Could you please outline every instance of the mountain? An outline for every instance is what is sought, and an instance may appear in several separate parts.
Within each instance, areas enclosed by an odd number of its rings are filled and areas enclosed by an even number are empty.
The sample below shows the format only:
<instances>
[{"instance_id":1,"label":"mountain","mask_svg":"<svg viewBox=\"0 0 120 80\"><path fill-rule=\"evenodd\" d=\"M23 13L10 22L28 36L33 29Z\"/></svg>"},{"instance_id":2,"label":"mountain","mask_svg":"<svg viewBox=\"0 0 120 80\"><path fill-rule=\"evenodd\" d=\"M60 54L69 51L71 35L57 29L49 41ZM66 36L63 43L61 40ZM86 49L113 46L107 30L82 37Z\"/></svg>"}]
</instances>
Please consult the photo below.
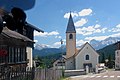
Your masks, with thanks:
<instances>
[{"instance_id":1,"label":"mountain","mask_svg":"<svg viewBox=\"0 0 120 80\"><path fill-rule=\"evenodd\" d=\"M43 49L48 48L48 46L44 44L36 44L34 48L38 50L42 50Z\"/></svg>"},{"instance_id":2,"label":"mountain","mask_svg":"<svg viewBox=\"0 0 120 80\"><path fill-rule=\"evenodd\" d=\"M66 46L65 45L59 48L51 48L48 46L44 44L36 44L34 49L33 52L34 55L45 56L50 54L54 54L65 53L66 51ZM105 40L99 41L98 41L94 39L90 41L90 43L93 47L94 48L97 50L100 50L105 47L112 44L117 43L115 42L120 41L120 38L116 37L111 37L107 38ZM104 51L104 50L103 49L103 51Z\"/></svg>"},{"instance_id":3,"label":"mountain","mask_svg":"<svg viewBox=\"0 0 120 80\"><path fill-rule=\"evenodd\" d=\"M112 60L115 60L115 51L117 48L118 47L114 44L110 44L112 45L109 45L101 49L97 50L97 51L99 54L100 55L99 60L101 62L105 61L106 58L107 60L110 56ZM104 60L103 61L103 59L104 59Z\"/></svg>"},{"instance_id":4,"label":"mountain","mask_svg":"<svg viewBox=\"0 0 120 80\"><path fill-rule=\"evenodd\" d=\"M93 47L94 48L97 50L98 50L105 47L105 46L116 43L116 42L120 41L120 38L116 37L108 37L110 38L106 38L105 40L100 41L100 42L95 40L91 40L90 43Z\"/></svg>"},{"instance_id":5,"label":"mountain","mask_svg":"<svg viewBox=\"0 0 120 80\"><path fill-rule=\"evenodd\" d=\"M65 53L66 49L67 48L61 47L59 48L44 48L40 50L39 48L39 50L35 48L33 51L33 55L36 56L36 55L39 56L45 56L53 54Z\"/></svg>"},{"instance_id":6,"label":"mountain","mask_svg":"<svg viewBox=\"0 0 120 80\"><path fill-rule=\"evenodd\" d=\"M95 45L93 44L97 44L101 41L98 41L94 39L90 41L90 44Z\"/></svg>"}]
</instances>

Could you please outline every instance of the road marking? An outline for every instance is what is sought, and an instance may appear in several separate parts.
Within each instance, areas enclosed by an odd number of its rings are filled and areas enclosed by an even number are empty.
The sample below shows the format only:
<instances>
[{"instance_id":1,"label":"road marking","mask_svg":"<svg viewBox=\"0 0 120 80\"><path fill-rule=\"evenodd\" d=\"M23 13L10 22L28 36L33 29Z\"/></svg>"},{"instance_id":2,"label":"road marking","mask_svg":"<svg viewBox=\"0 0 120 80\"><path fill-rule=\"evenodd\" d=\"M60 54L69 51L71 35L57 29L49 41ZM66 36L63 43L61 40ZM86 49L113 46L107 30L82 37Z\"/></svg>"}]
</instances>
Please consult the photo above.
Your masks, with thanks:
<instances>
[{"instance_id":1,"label":"road marking","mask_svg":"<svg viewBox=\"0 0 120 80\"><path fill-rule=\"evenodd\" d=\"M110 78L114 78L116 76L110 76Z\"/></svg>"},{"instance_id":2,"label":"road marking","mask_svg":"<svg viewBox=\"0 0 120 80\"><path fill-rule=\"evenodd\" d=\"M105 78L109 76L103 76Z\"/></svg>"},{"instance_id":3,"label":"road marking","mask_svg":"<svg viewBox=\"0 0 120 80\"><path fill-rule=\"evenodd\" d=\"M96 76L98 78L102 76Z\"/></svg>"},{"instance_id":4,"label":"road marking","mask_svg":"<svg viewBox=\"0 0 120 80\"><path fill-rule=\"evenodd\" d=\"M94 75L88 76L90 75L83 75L85 76L81 75L83 76L74 76L70 78L81 78L79 77L84 78L95 78L93 77L99 78L103 78L101 77L105 78L109 78L107 77L111 78L115 78L115 76L116 75L108 75L110 76L106 75L105 76L97 75L96 76ZM120 76L116 76L118 78L120 78Z\"/></svg>"},{"instance_id":5,"label":"road marking","mask_svg":"<svg viewBox=\"0 0 120 80\"><path fill-rule=\"evenodd\" d=\"M83 78L86 78L90 76L88 76L83 76Z\"/></svg>"},{"instance_id":6,"label":"road marking","mask_svg":"<svg viewBox=\"0 0 120 80\"><path fill-rule=\"evenodd\" d=\"M120 76L116 76L119 78L120 78Z\"/></svg>"},{"instance_id":7,"label":"road marking","mask_svg":"<svg viewBox=\"0 0 120 80\"><path fill-rule=\"evenodd\" d=\"M96 76L90 76L92 78Z\"/></svg>"}]
</instances>

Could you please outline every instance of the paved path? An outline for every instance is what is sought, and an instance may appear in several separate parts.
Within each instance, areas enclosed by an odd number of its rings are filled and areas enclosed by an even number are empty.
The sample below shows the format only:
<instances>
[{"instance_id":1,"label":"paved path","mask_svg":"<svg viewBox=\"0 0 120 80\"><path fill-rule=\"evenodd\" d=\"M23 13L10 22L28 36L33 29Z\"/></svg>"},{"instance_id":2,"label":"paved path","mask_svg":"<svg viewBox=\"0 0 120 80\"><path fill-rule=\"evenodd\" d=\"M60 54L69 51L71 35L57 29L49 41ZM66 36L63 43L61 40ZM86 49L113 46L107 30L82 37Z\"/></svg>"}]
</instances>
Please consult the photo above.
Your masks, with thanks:
<instances>
[{"instance_id":1,"label":"paved path","mask_svg":"<svg viewBox=\"0 0 120 80\"><path fill-rule=\"evenodd\" d=\"M71 80L120 80L120 71L106 71L106 72L98 74L91 74L78 76L73 76L68 79Z\"/></svg>"}]
</instances>

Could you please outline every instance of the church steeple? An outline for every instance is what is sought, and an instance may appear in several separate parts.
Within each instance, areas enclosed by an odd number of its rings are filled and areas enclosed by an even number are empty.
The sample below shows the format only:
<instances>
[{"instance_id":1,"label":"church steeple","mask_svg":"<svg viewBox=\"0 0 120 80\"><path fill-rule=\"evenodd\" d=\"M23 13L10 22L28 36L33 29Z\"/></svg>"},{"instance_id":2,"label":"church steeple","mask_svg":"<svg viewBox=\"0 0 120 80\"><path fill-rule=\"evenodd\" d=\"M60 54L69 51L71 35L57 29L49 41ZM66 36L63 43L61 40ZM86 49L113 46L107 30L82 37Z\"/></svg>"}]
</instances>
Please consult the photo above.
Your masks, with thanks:
<instances>
[{"instance_id":1,"label":"church steeple","mask_svg":"<svg viewBox=\"0 0 120 80\"><path fill-rule=\"evenodd\" d=\"M70 15L67 27L66 33L70 33L73 32L71 33L76 33L76 32L74 24L71 13L70 14Z\"/></svg>"},{"instance_id":2,"label":"church steeple","mask_svg":"<svg viewBox=\"0 0 120 80\"><path fill-rule=\"evenodd\" d=\"M67 27L66 34L66 58L72 57L76 52L76 32L74 24L71 13L70 14L70 15Z\"/></svg>"}]
</instances>

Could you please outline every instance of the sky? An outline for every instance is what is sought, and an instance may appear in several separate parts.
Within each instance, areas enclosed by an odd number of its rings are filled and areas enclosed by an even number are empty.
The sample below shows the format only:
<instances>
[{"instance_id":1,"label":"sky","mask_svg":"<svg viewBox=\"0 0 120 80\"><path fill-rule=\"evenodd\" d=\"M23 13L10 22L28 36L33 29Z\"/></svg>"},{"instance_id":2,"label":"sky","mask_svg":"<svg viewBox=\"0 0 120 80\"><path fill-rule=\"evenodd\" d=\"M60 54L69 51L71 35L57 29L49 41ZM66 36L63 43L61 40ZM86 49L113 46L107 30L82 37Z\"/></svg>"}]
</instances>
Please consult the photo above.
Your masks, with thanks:
<instances>
[{"instance_id":1,"label":"sky","mask_svg":"<svg viewBox=\"0 0 120 80\"><path fill-rule=\"evenodd\" d=\"M36 31L34 31L34 37L36 44L41 44L49 46L47 47L57 48L61 46L60 42L61 38L64 42L64 46L66 43L66 30L68 22L68 20L70 12L71 10L71 12L76 30L76 43L78 47L86 42L88 42L93 39L100 41L105 39L109 37L119 37L120 35L120 0L36 0L34 7L32 9L28 10L25 11L27 15L27 21L44 31L44 33L40 33Z\"/></svg>"}]
</instances>

